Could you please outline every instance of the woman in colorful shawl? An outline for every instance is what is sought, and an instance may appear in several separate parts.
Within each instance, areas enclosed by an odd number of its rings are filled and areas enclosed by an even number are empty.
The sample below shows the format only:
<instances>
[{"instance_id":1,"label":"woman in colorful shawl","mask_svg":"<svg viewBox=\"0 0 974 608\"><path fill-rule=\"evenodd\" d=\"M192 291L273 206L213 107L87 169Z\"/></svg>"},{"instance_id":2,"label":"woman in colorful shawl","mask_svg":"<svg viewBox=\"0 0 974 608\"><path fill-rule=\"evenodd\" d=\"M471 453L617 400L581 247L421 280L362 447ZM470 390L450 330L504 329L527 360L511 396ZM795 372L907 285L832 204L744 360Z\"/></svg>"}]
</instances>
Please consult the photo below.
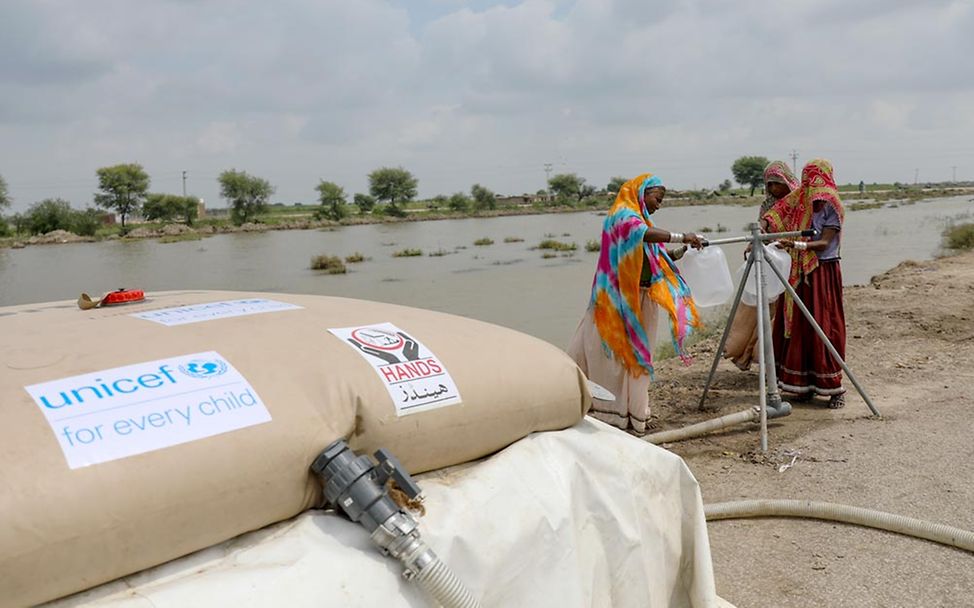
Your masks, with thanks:
<instances>
[{"instance_id":1,"label":"woman in colorful shawl","mask_svg":"<svg viewBox=\"0 0 974 608\"><path fill-rule=\"evenodd\" d=\"M845 358L846 330L843 303L840 246L844 209L838 194L830 161L816 158L804 167L800 187L771 208L765 217L769 230L773 232L815 229L814 240L781 240L778 246L789 251L793 259L789 282L840 355ZM839 408L845 405L841 367L833 358L790 296L786 293L778 302L774 322L773 337L779 387L803 400L818 395L830 397L829 408Z\"/></svg>"},{"instance_id":2,"label":"woman in colorful shawl","mask_svg":"<svg viewBox=\"0 0 974 608\"><path fill-rule=\"evenodd\" d=\"M747 371L757 358L757 307L740 302L724 349L724 357L731 360L741 371ZM763 230L766 228L766 222L763 218L776 202L784 198L799 186L799 181L783 161L772 161L764 170L765 199L761 206L758 218Z\"/></svg>"},{"instance_id":3,"label":"woman in colorful shawl","mask_svg":"<svg viewBox=\"0 0 974 608\"><path fill-rule=\"evenodd\" d=\"M665 190L660 178L651 174L643 174L624 183L604 222L601 239L601 247L589 306L567 350L589 379L609 390L615 397L614 401L594 397L590 415L602 421L638 435L645 434L650 411L648 390L653 367L653 353L659 306L669 314L675 352L688 362L683 342L694 327L701 326L697 310L688 288L663 244L669 242L689 244L697 248L704 246L700 236L692 233L673 233L655 227L649 217L662 206Z\"/></svg>"}]
</instances>

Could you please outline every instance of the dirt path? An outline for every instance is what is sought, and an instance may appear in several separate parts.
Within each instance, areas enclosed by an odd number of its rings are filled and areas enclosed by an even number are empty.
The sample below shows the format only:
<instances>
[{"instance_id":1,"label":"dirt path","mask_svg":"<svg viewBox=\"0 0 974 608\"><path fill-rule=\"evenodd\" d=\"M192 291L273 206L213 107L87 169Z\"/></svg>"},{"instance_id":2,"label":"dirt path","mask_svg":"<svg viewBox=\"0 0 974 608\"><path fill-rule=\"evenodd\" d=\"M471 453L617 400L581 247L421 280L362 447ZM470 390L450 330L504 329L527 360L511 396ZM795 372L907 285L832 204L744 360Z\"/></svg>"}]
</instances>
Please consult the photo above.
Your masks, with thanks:
<instances>
[{"instance_id":1,"label":"dirt path","mask_svg":"<svg viewBox=\"0 0 974 608\"><path fill-rule=\"evenodd\" d=\"M748 498L794 498L829 501L868 507L974 530L974 252L921 264L908 262L874 279L871 286L846 288L849 363L884 417L874 420L862 400L851 389L845 410L829 411L823 403L799 404L791 416L770 423L768 454L759 454L756 428L742 427L738 430L668 446L684 457L702 486L705 503ZM974 555L927 542L857 527L804 520L765 519L715 522L709 526L719 594L742 608L832 606L919 607L974 606ZM676 427L757 404L757 372L740 372L727 361L721 363L709 403L719 411L700 413L695 408L717 343L714 338L695 346L696 364L686 369L673 359L660 363L652 395L655 421L660 428ZM795 451L800 453L794 466L780 473L777 465L790 462Z\"/></svg>"}]
</instances>

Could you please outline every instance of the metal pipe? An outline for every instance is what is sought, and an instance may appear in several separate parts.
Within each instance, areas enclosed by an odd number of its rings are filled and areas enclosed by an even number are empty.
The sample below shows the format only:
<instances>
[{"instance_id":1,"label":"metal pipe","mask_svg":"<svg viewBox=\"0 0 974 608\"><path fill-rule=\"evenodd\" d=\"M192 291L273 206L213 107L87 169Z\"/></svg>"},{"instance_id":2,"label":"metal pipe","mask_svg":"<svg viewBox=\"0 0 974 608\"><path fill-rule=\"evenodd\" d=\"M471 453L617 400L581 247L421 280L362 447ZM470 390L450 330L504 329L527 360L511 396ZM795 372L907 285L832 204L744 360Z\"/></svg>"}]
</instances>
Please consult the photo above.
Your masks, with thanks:
<instances>
[{"instance_id":1,"label":"metal pipe","mask_svg":"<svg viewBox=\"0 0 974 608\"><path fill-rule=\"evenodd\" d=\"M864 401L872 413L877 417L881 415L872 402L850 368L847 365L821 328L785 277L773 265L769 265L795 303L809 322L818 336L824 343L832 356L845 372Z\"/></svg>"},{"instance_id":2,"label":"metal pipe","mask_svg":"<svg viewBox=\"0 0 974 608\"><path fill-rule=\"evenodd\" d=\"M771 241L783 238L809 237L815 234L814 230L805 230L803 231L795 231L772 233L760 233L758 238L762 241ZM746 236L728 237L713 240L705 239L705 246L732 244L752 241L753 235L744 235Z\"/></svg>"},{"instance_id":3,"label":"metal pipe","mask_svg":"<svg viewBox=\"0 0 974 608\"><path fill-rule=\"evenodd\" d=\"M758 311L760 315L757 326L758 342L763 346L759 350L759 384L760 428L760 448L762 452L766 452L768 448L766 408L767 408L766 359L764 324L763 320L767 306L764 295L764 251L763 246L753 246L751 254L755 259L757 274L756 287L757 303L761 310ZM752 243L758 244L758 228L756 224L752 224Z\"/></svg>"},{"instance_id":4,"label":"metal pipe","mask_svg":"<svg viewBox=\"0 0 974 608\"><path fill-rule=\"evenodd\" d=\"M776 375L776 363L773 344L773 332L768 302L761 301L762 306L759 311L758 322L764 327L763 340L759 341L760 348L764 350L764 355L767 383L765 388L768 401L768 407L775 409L780 408L782 403ZM767 294L767 274L762 271L759 278L765 294ZM765 250L761 247L762 260L766 266L770 266Z\"/></svg>"},{"instance_id":5,"label":"metal pipe","mask_svg":"<svg viewBox=\"0 0 974 608\"><path fill-rule=\"evenodd\" d=\"M753 264L753 256L748 256L743 277L739 285L718 347L699 403L698 409L704 409L704 405L712 382L724 350L735 316L740 304L745 287L748 275L752 268Z\"/></svg>"}]
</instances>

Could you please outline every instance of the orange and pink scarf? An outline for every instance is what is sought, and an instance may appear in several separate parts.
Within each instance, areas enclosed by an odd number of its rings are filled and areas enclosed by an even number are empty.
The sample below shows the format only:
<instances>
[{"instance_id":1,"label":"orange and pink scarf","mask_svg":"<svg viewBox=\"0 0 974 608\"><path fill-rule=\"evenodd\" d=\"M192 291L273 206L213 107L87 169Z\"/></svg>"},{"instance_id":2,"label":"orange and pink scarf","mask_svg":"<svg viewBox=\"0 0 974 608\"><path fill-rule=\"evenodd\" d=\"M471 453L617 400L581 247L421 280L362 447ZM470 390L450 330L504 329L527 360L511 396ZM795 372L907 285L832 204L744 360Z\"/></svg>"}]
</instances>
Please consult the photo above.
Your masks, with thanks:
<instances>
[{"instance_id":1,"label":"orange and pink scarf","mask_svg":"<svg viewBox=\"0 0 974 608\"><path fill-rule=\"evenodd\" d=\"M645 243L643 239L648 228L653 227L643 198L647 189L664 186L659 178L648 173L630 180L622 186L604 222L599 260L593 284L592 301L595 322L606 353L621 363L632 376L653 372L651 342L655 336L648 336L641 322L642 297L640 283L644 260L650 265L649 295L651 300L663 308L670 317L674 350L686 362L690 361L684 349L684 341L694 328L702 325L689 289L661 243Z\"/></svg>"}]
</instances>

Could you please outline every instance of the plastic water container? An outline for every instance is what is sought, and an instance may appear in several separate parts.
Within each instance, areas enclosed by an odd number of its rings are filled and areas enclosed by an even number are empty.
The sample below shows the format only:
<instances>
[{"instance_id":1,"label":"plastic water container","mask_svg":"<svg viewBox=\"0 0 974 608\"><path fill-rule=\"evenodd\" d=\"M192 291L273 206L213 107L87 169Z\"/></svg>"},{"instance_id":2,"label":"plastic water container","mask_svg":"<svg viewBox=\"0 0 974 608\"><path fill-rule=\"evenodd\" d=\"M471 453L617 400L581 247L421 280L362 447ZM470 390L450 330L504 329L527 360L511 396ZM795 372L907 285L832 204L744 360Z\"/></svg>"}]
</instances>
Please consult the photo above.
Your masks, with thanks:
<instances>
[{"instance_id":1,"label":"plastic water container","mask_svg":"<svg viewBox=\"0 0 974 608\"><path fill-rule=\"evenodd\" d=\"M789 277L792 259L789 253L771 244L764 246L765 260L773 264L784 277ZM768 302L772 302L785 292L785 287L770 269L765 268L765 285ZM757 302L757 270L754 266L749 276L742 295L742 302L751 306L755 306ZM738 282L742 279L746 263L737 270L737 278Z\"/></svg>"},{"instance_id":2,"label":"plastic water container","mask_svg":"<svg viewBox=\"0 0 974 608\"><path fill-rule=\"evenodd\" d=\"M701 250L689 249L681 259L675 263L688 286L697 305L701 307L715 306L725 303L733 293L733 284L725 255L719 246L710 246Z\"/></svg>"}]
</instances>

